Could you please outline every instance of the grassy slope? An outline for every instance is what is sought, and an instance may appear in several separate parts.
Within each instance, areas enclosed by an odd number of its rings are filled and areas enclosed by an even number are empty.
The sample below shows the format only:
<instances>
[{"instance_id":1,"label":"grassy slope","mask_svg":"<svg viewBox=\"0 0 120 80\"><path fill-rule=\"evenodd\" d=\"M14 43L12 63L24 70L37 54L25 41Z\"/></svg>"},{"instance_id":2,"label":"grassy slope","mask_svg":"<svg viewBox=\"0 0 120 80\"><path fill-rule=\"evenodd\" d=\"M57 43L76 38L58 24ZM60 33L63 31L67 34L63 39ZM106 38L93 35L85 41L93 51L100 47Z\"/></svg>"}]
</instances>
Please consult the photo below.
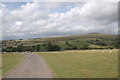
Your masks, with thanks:
<instances>
[{"instance_id":1,"label":"grassy slope","mask_svg":"<svg viewBox=\"0 0 120 80\"><path fill-rule=\"evenodd\" d=\"M64 43L64 41L70 40L87 41L85 40L94 40L98 38L112 38L110 39L115 38L117 38L118 35L112 34L81 34L79 35L69 36L55 37L50 37L42 38L34 39L20 40L16 40L10 41L12 40L3 41L3 47L6 47L6 45L9 46L14 46L15 47L20 44L24 44L25 46L29 46L38 44L42 44L46 42L47 41L52 41L57 43L59 43L55 41L63 41L62 43ZM64 45L65 47L65 44L61 44L61 42L60 43L59 45ZM14 43L19 42L17 45ZM36 42L37 41L39 42Z\"/></svg>"},{"instance_id":2,"label":"grassy slope","mask_svg":"<svg viewBox=\"0 0 120 80\"><path fill-rule=\"evenodd\" d=\"M55 37L50 37L37 39L35 40L44 41L62 41L72 39L81 39L82 40L91 39L102 38L100 37L105 38L113 38L117 36L118 35L110 34L81 34L79 35L69 36ZM34 40L33 38L32 40Z\"/></svg>"},{"instance_id":3,"label":"grassy slope","mask_svg":"<svg viewBox=\"0 0 120 80\"><path fill-rule=\"evenodd\" d=\"M57 52L53 52L39 53L39 55L43 57L47 62L50 67L55 73L58 76L56 77L63 78L110 78L117 77L118 69L118 60L117 55L118 57L117 50L115 50L111 53L109 53L109 50L104 50L106 52L102 53L103 50L86 50L87 51L80 50L82 51L78 50L80 51L71 51Z\"/></svg>"},{"instance_id":4,"label":"grassy slope","mask_svg":"<svg viewBox=\"0 0 120 80\"><path fill-rule=\"evenodd\" d=\"M7 53L9 54L2 54L2 74L3 76L7 74L7 72L8 72L12 69L22 60L24 56L21 54L13 54Z\"/></svg>"},{"instance_id":5,"label":"grassy slope","mask_svg":"<svg viewBox=\"0 0 120 80\"><path fill-rule=\"evenodd\" d=\"M2 55L0 51L0 78L1 80L2 72Z\"/></svg>"}]
</instances>

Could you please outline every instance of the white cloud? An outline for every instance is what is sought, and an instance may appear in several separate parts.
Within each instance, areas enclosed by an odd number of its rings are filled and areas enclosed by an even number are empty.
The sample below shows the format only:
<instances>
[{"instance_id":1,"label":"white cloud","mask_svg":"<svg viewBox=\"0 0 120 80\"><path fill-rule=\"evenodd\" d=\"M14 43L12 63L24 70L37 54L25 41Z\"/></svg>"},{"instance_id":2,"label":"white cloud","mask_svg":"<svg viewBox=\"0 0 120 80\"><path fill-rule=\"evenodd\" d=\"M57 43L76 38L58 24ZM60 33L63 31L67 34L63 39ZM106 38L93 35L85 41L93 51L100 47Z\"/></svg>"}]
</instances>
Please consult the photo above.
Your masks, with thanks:
<instances>
[{"instance_id":1,"label":"white cloud","mask_svg":"<svg viewBox=\"0 0 120 80\"><path fill-rule=\"evenodd\" d=\"M2 3L0 1L0 40L2 40Z\"/></svg>"},{"instance_id":2,"label":"white cloud","mask_svg":"<svg viewBox=\"0 0 120 80\"><path fill-rule=\"evenodd\" d=\"M16 10L14 10L4 9L3 16L4 17L3 20L4 39L15 38L27 38L38 37L53 36L71 35L85 33L95 32L112 33L116 33L117 25L117 19L118 15L117 13L118 7L117 3L79 3L75 3L74 7L72 6L68 3L38 3L34 2L36 3L28 3L25 5L21 5L21 8ZM68 10L63 12L59 12L60 7L62 9L68 9ZM63 8L63 4L67 6L65 6Z\"/></svg>"},{"instance_id":3,"label":"white cloud","mask_svg":"<svg viewBox=\"0 0 120 80\"><path fill-rule=\"evenodd\" d=\"M22 25L22 22L20 21L16 21L16 25Z\"/></svg>"}]
</instances>

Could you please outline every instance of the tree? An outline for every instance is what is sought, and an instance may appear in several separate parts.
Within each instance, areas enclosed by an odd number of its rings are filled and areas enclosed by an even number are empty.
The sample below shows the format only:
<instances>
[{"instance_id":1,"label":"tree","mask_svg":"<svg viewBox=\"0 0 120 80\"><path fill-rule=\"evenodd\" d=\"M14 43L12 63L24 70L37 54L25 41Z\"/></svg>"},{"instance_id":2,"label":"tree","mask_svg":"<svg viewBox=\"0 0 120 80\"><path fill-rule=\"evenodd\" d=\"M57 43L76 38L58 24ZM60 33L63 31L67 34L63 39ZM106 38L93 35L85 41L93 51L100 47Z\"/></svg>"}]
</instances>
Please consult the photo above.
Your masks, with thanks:
<instances>
[{"instance_id":1,"label":"tree","mask_svg":"<svg viewBox=\"0 0 120 80\"><path fill-rule=\"evenodd\" d=\"M66 41L66 45L71 46L68 41Z\"/></svg>"},{"instance_id":2,"label":"tree","mask_svg":"<svg viewBox=\"0 0 120 80\"><path fill-rule=\"evenodd\" d=\"M57 51L61 49L58 45L52 45L52 51Z\"/></svg>"},{"instance_id":3,"label":"tree","mask_svg":"<svg viewBox=\"0 0 120 80\"><path fill-rule=\"evenodd\" d=\"M13 47L7 47L7 48L2 51L11 52L13 51Z\"/></svg>"},{"instance_id":4,"label":"tree","mask_svg":"<svg viewBox=\"0 0 120 80\"><path fill-rule=\"evenodd\" d=\"M120 42L119 41L115 41L113 45L116 49L119 49L120 45L119 44Z\"/></svg>"},{"instance_id":5,"label":"tree","mask_svg":"<svg viewBox=\"0 0 120 80\"><path fill-rule=\"evenodd\" d=\"M52 51L52 46L50 41L49 41L46 48L47 48L48 51Z\"/></svg>"},{"instance_id":6,"label":"tree","mask_svg":"<svg viewBox=\"0 0 120 80\"><path fill-rule=\"evenodd\" d=\"M49 41L46 48L48 51L57 51L61 49L62 48L57 45L52 45L50 41Z\"/></svg>"},{"instance_id":7,"label":"tree","mask_svg":"<svg viewBox=\"0 0 120 80\"><path fill-rule=\"evenodd\" d=\"M17 51L20 52L24 51L23 44L21 44L17 47Z\"/></svg>"},{"instance_id":8,"label":"tree","mask_svg":"<svg viewBox=\"0 0 120 80\"><path fill-rule=\"evenodd\" d=\"M89 49L89 45L85 44L87 45L83 45L82 48L83 49Z\"/></svg>"},{"instance_id":9,"label":"tree","mask_svg":"<svg viewBox=\"0 0 120 80\"><path fill-rule=\"evenodd\" d=\"M40 51L40 45L36 45L36 50L39 51Z\"/></svg>"}]
</instances>

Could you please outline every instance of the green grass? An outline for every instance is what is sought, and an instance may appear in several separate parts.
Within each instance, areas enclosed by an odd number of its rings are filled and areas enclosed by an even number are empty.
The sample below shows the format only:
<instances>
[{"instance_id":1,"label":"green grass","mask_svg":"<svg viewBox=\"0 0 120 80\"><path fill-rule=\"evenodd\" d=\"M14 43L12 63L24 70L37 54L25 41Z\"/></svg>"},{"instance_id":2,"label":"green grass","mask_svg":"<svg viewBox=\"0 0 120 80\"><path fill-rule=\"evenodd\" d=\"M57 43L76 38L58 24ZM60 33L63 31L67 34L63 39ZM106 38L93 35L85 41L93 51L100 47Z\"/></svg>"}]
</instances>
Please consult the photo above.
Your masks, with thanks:
<instances>
[{"instance_id":1,"label":"green grass","mask_svg":"<svg viewBox=\"0 0 120 80\"><path fill-rule=\"evenodd\" d=\"M25 57L23 55L18 53L16 54L10 53L6 53L8 54L2 54L2 75L4 76L12 69Z\"/></svg>"},{"instance_id":2,"label":"green grass","mask_svg":"<svg viewBox=\"0 0 120 80\"><path fill-rule=\"evenodd\" d=\"M97 34L93 33L95 34L83 34L71 36L66 36L52 37L47 37L35 39L20 40L3 40L2 48L3 47L4 48L9 47L13 46L11 47L16 47L21 44L24 44L24 46L31 46L39 44L43 44L49 41L54 42L53 44L57 44L63 48L67 47L66 46L65 41L70 41L71 44L77 46L79 45L77 44L83 45L83 43L87 44L89 43L85 41L91 40L95 40L100 38L109 39L106 41L107 40L102 40L107 43L112 41L108 40L110 39L114 39L118 37L118 35L116 34ZM75 42L77 41L82 41L80 42Z\"/></svg>"},{"instance_id":3,"label":"green grass","mask_svg":"<svg viewBox=\"0 0 120 80\"><path fill-rule=\"evenodd\" d=\"M45 52L37 53L45 59L49 66L53 71L56 75L56 77L61 78L114 78L118 77L118 54L117 50L113 50L112 53L109 53L110 50L78 50L76 51L71 51L55 52ZM102 52L104 51L104 53Z\"/></svg>"},{"instance_id":4,"label":"green grass","mask_svg":"<svg viewBox=\"0 0 120 80\"><path fill-rule=\"evenodd\" d=\"M0 51L0 80L2 76L2 55Z\"/></svg>"}]
</instances>

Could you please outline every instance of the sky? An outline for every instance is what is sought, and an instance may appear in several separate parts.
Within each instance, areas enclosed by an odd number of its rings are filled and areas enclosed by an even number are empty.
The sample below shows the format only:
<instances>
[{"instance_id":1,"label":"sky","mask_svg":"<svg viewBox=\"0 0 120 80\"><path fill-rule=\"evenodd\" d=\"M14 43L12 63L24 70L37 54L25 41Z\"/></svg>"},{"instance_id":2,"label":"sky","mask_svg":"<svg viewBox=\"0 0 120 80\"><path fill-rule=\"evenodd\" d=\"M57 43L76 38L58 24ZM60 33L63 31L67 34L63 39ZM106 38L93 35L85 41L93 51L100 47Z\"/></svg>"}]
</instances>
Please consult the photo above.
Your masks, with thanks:
<instances>
[{"instance_id":1,"label":"sky","mask_svg":"<svg viewBox=\"0 0 120 80\"><path fill-rule=\"evenodd\" d=\"M1 19L2 17L2 38L3 40L16 39L23 39L34 38L47 37L60 36L75 35L82 34L86 34L94 32L112 34L117 34L118 32L118 3L116 2L72 2L5 2L1 4L2 8L2 16L0 16ZM1 12L1 7L0 10Z\"/></svg>"}]
</instances>

